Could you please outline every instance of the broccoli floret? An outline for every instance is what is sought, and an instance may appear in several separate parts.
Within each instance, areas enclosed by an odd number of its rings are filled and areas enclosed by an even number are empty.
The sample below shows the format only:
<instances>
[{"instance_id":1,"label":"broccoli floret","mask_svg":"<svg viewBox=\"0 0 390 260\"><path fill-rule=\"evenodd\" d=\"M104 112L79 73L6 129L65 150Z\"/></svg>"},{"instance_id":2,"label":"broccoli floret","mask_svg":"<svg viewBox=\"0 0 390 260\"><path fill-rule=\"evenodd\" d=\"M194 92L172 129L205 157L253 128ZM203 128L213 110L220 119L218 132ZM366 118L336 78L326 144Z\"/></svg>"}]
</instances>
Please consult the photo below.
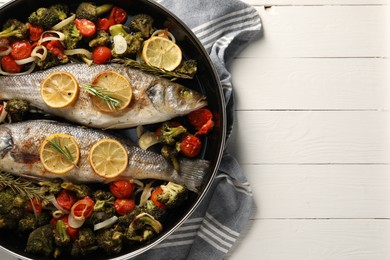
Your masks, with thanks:
<instances>
[{"instance_id":1,"label":"broccoli floret","mask_svg":"<svg viewBox=\"0 0 390 260\"><path fill-rule=\"evenodd\" d=\"M28 26L24 23L16 19L10 19L5 22L5 23L3 27L3 31L0 32L0 38L5 38L12 37L18 39L24 39L28 38Z\"/></svg>"},{"instance_id":2,"label":"broccoli floret","mask_svg":"<svg viewBox=\"0 0 390 260\"><path fill-rule=\"evenodd\" d=\"M149 240L156 234L160 233L162 231L163 227L159 221L154 218L154 217L147 213L142 213L138 215L137 215L131 223L125 235L126 239L130 240L131 241L136 241L141 242Z\"/></svg>"},{"instance_id":3,"label":"broccoli floret","mask_svg":"<svg viewBox=\"0 0 390 260\"><path fill-rule=\"evenodd\" d=\"M61 186L62 181L60 180L54 180L52 181L43 181L38 183L41 187L41 191L46 195L54 195L58 194L61 190L62 189Z\"/></svg>"},{"instance_id":4,"label":"broccoli floret","mask_svg":"<svg viewBox=\"0 0 390 260\"><path fill-rule=\"evenodd\" d=\"M71 241L70 237L67 232L67 227L63 220L58 220L54 231L54 242L57 246L62 247L64 247L70 245Z\"/></svg>"},{"instance_id":5,"label":"broccoli floret","mask_svg":"<svg viewBox=\"0 0 390 260\"><path fill-rule=\"evenodd\" d=\"M18 225L19 220L23 218L25 213L24 207L26 202L26 198L20 194L18 194L9 188L5 188L0 191L0 228L15 229Z\"/></svg>"},{"instance_id":6,"label":"broccoli floret","mask_svg":"<svg viewBox=\"0 0 390 260\"><path fill-rule=\"evenodd\" d=\"M158 201L165 204L167 207L172 208L180 206L183 202L187 200L188 196L188 190L185 186L171 182L168 182L168 184L159 186L161 187L163 192L162 193L158 195Z\"/></svg>"},{"instance_id":7,"label":"broccoli floret","mask_svg":"<svg viewBox=\"0 0 390 260\"><path fill-rule=\"evenodd\" d=\"M50 52L48 52L46 58L43 60L38 59L37 65L41 70L45 70L56 66L62 64L63 64L62 60L60 59Z\"/></svg>"},{"instance_id":8,"label":"broccoli floret","mask_svg":"<svg viewBox=\"0 0 390 260\"><path fill-rule=\"evenodd\" d=\"M173 126L171 123L167 122L163 124L160 133L160 141L165 144L171 145L175 144L178 138L184 134L187 133L187 129L183 126L181 125L177 126Z\"/></svg>"},{"instance_id":9,"label":"broccoli floret","mask_svg":"<svg viewBox=\"0 0 390 260\"><path fill-rule=\"evenodd\" d=\"M109 229L104 229L100 231L97 232L96 237L97 242L98 246L104 250L107 254L116 254L120 252L121 252L123 245L123 239L124 235L118 228L114 227Z\"/></svg>"},{"instance_id":10,"label":"broccoli floret","mask_svg":"<svg viewBox=\"0 0 390 260\"><path fill-rule=\"evenodd\" d=\"M166 145L164 145L161 149L161 153L164 157L172 162L173 168L177 171L181 170L180 169L180 164L177 158L179 152L178 151L175 147Z\"/></svg>"},{"instance_id":11,"label":"broccoli floret","mask_svg":"<svg viewBox=\"0 0 390 260\"><path fill-rule=\"evenodd\" d=\"M189 76L192 77L196 74L197 70L197 62L194 60L185 60L187 61L183 61L174 71L178 73L184 74Z\"/></svg>"},{"instance_id":12,"label":"broccoli floret","mask_svg":"<svg viewBox=\"0 0 390 260\"><path fill-rule=\"evenodd\" d=\"M141 50L143 42L143 39L141 33L128 33L125 29L125 27L121 24L118 24L111 26L109 30L110 34L113 38L113 44L112 53L114 57L123 57L135 54ZM121 53L116 53L115 49L115 36L118 36L116 35L121 35L125 39L127 46L125 52Z\"/></svg>"},{"instance_id":13,"label":"broccoli floret","mask_svg":"<svg viewBox=\"0 0 390 260\"><path fill-rule=\"evenodd\" d=\"M82 227L79 231L79 235L77 239L72 243L71 254L73 256L84 256L89 254L96 250L98 248L96 242L96 238L94 233L91 229L86 227Z\"/></svg>"},{"instance_id":14,"label":"broccoli floret","mask_svg":"<svg viewBox=\"0 0 390 260\"><path fill-rule=\"evenodd\" d=\"M45 29L49 29L61 21L67 18L67 8L65 5L57 4L53 5L48 8L43 7L39 8L34 12L29 15L28 21L32 24L40 25Z\"/></svg>"},{"instance_id":15,"label":"broccoli floret","mask_svg":"<svg viewBox=\"0 0 390 260\"><path fill-rule=\"evenodd\" d=\"M23 120L25 115L29 110L29 105L27 101L15 99L14 100L10 100L8 101L6 106L5 109L9 114L11 117L11 121L14 122L19 122Z\"/></svg>"},{"instance_id":16,"label":"broccoli floret","mask_svg":"<svg viewBox=\"0 0 390 260\"><path fill-rule=\"evenodd\" d=\"M130 22L129 26L132 31L136 32L140 32L142 37L146 39L150 37L153 32L153 23L154 21L152 17L146 14L139 14L134 16L133 16Z\"/></svg>"},{"instance_id":17,"label":"broccoli floret","mask_svg":"<svg viewBox=\"0 0 390 260\"><path fill-rule=\"evenodd\" d=\"M111 42L109 33L106 32L102 30L99 30L96 35L96 37L89 42L89 46L92 47L103 46L107 46Z\"/></svg>"},{"instance_id":18,"label":"broccoli floret","mask_svg":"<svg viewBox=\"0 0 390 260\"><path fill-rule=\"evenodd\" d=\"M64 189L75 192L76 197L79 198L83 198L86 196L92 195L91 194L91 190L87 185L83 184L74 184L69 182L65 182L61 184L61 187Z\"/></svg>"},{"instance_id":19,"label":"broccoli floret","mask_svg":"<svg viewBox=\"0 0 390 260\"><path fill-rule=\"evenodd\" d=\"M27 241L27 245L25 250L27 253L38 254L47 256L51 255L54 251L53 238L53 233L52 226L49 224L38 228L31 232L29 236Z\"/></svg>"},{"instance_id":20,"label":"broccoli floret","mask_svg":"<svg viewBox=\"0 0 390 260\"><path fill-rule=\"evenodd\" d=\"M79 30L78 30L76 26L73 22L63 27L61 30L64 33L65 37L64 42L66 50L67 49L75 49L77 44L82 38L82 36Z\"/></svg>"},{"instance_id":21,"label":"broccoli floret","mask_svg":"<svg viewBox=\"0 0 390 260\"><path fill-rule=\"evenodd\" d=\"M105 4L100 6L96 6L94 3L90 2L83 2L78 5L78 6L76 10L76 17L79 19L85 19L90 20L94 22L98 19L98 17L107 12L111 10L113 6L112 4Z\"/></svg>"},{"instance_id":22,"label":"broccoli floret","mask_svg":"<svg viewBox=\"0 0 390 260\"><path fill-rule=\"evenodd\" d=\"M48 224L50 221L52 216L51 215L48 211L43 211L39 214L35 215L32 213L24 212L24 213L18 224L18 230L23 232L26 231L31 231L37 228L38 227Z\"/></svg>"},{"instance_id":23,"label":"broccoli floret","mask_svg":"<svg viewBox=\"0 0 390 260\"><path fill-rule=\"evenodd\" d=\"M94 209L92 215L87 219L88 223L92 224L93 225L101 222L115 215L115 209L113 205L114 205L115 198L112 194L111 192L107 191L98 190L93 193L92 197L95 202L94 207Z\"/></svg>"}]
</instances>

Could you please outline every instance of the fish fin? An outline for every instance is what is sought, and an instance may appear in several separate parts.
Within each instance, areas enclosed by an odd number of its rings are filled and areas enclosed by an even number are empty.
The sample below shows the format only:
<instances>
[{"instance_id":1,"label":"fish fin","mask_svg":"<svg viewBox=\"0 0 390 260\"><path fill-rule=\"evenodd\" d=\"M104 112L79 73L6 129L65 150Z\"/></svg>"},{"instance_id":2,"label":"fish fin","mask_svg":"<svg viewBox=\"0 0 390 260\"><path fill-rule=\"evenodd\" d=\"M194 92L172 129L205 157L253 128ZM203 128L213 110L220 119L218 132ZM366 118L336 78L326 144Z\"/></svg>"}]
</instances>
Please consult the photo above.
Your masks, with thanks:
<instances>
[{"instance_id":1,"label":"fish fin","mask_svg":"<svg viewBox=\"0 0 390 260\"><path fill-rule=\"evenodd\" d=\"M210 162L206 160L197 160L183 159L181 160L180 161L180 176L183 181L183 183L188 189L197 193L198 193L203 183L204 177L208 172L210 164Z\"/></svg>"}]
</instances>

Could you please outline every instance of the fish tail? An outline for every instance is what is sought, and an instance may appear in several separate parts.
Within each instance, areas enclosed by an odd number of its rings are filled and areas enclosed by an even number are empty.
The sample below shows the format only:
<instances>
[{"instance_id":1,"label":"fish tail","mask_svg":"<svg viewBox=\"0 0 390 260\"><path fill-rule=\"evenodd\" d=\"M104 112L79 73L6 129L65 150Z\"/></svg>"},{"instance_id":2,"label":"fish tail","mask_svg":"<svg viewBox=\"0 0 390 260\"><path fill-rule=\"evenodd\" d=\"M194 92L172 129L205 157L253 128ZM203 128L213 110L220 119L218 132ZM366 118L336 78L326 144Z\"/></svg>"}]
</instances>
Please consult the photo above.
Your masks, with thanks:
<instances>
[{"instance_id":1,"label":"fish tail","mask_svg":"<svg viewBox=\"0 0 390 260\"><path fill-rule=\"evenodd\" d=\"M182 159L180 162L180 176L183 181L183 183L188 189L197 193L198 193L202 185L204 180L204 176L208 173L210 162L206 160L196 160Z\"/></svg>"}]
</instances>

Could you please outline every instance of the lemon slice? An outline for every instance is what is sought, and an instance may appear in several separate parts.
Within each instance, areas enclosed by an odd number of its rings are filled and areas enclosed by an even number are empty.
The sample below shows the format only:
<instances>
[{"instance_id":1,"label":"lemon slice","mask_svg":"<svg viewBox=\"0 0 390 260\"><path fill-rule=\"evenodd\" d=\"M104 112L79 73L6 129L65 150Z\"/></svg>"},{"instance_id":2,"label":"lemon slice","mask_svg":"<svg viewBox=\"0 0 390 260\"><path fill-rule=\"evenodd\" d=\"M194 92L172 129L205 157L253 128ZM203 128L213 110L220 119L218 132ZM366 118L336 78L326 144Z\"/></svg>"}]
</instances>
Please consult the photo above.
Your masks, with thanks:
<instances>
[{"instance_id":1,"label":"lemon slice","mask_svg":"<svg viewBox=\"0 0 390 260\"><path fill-rule=\"evenodd\" d=\"M89 155L89 161L91 166L95 173L102 177L107 178L113 178L119 175L125 171L128 165L128 154L126 149L121 143L114 139L104 138L94 144L91 148Z\"/></svg>"},{"instance_id":2,"label":"lemon slice","mask_svg":"<svg viewBox=\"0 0 390 260\"><path fill-rule=\"evenodd\" d=\"M67 134L58 133L50 136L45 139L42 143L40 149L40 158L41 162L46 170L52 173L57 174L65 174L74 168L77 164L79 160L80 156L80 152L78 144L76 140L72 136Z\"/></svg>"},{"instance_id":3,"label":"lemon slice","mask_svg":"<svg viewBox=\"0 0 390 260\"><path fill-rule=\"evenodd\" d=\"M92 83L92 87L94 88L104 96L118 101L119 102L111 102L106 100L101 97L103 96L93 95L92 98L92 104L100 110L104 112L112 112L119 111L125 108L130 104L132 96L132 87L128 79L122 75L112 70L108 70L100 73L95 77Z\"/></svg>"},{"instance_id":4,"label":"lemon slice","mask_svg":"<svg viewBox=\"0 0 390 260\"><path fill-rule=\"evenodd\" d=\"M77 81L75 77L70 73L62 71L58 71L50 74L45 78L41 85L41 95L44 101L48 106L56 108L61 108L66 107L74 103L78 96L79 90L79 86Z\"/></svg>"},{"instance_id":5,"label":"lemon slice","mask_svg":"<svg viewBox=\"0 0 390 260\"><path fill-rule=\"evenodd\" d=\"M142 51L142 57L147 64L151 66L157 67L168 71L172 71L179 66L182 60L182 54L181 50L178 45L173 42L167 38L158 36L154 36L144 42L144 45Z\"/></svg>"}]
</instances>

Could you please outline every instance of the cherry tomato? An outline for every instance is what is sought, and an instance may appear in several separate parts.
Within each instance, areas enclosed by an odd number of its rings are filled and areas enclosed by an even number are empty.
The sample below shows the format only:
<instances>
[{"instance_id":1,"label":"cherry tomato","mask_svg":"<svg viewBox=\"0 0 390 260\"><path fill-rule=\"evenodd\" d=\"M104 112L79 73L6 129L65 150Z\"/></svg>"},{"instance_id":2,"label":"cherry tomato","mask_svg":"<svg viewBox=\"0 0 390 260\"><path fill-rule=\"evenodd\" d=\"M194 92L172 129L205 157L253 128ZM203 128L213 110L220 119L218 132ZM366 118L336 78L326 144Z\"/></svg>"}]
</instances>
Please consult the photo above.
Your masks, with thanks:
<instances>
[{"instance_id":1,"label":"cherry tomato","mask_svg":"<svg viewBox=\"0 0 390 260\"><path fill-rule=\"evenodd\" d=\"M4 107L3 105L0 105L0 116L2 112Z\"/></svg>"},{"instance_id":2,"label":"cherry tomato","mask_svg":"<svg viewBox=\"0 0 390 260\"><path fill-rule=\"evenodd\" d=\"M66 227L66 231L67 233L70 237L72 241L76 240L78 237L79 233L79 229L73 228L69 226L69 222L68 219L69 215L65 215L58 219L54 218L53 217L51 221L50 220L50 224L55 225L59 221L57 220L61 220L65 223Z\"/></svg>"},{"instance_id":3,"label":"cherry tomato","mask_svg":"<svg viewBox=\"0 0 390 260\"><path fill-rule=\"evenodd\" d=\"M202 144L198 137L197 137L193 135L186 135L182 140L180 144L180 149L183 154L188 157L194 157L198 155L201 149Z\"/></svg>"},{"instance_id":4,"label":"cherry tomato","mask_svg":"<svg viewBox=\"0 0 390 260\"><path fill-rule=\"evenodd\" d=\"M153 202L157 207L165 209L166 207L166 205L165 204L158 201L158 196L163 193L163 191L161 187L157 187L159 188L154 189L151 195L151 199Z\"/></svg>"},{"instance_id":5,"label":"cherry tomato","mask_svg":"<svg viewBox=\"0 0 390 260\"><path fill-rule=\"evenodd\" d=\"M65 56L64 52L64 48L61 43L61 42L57 40L53 40L48 43L47 43L46 47L51 53L57 57L62 60Z\"/></svg>"},{"instance_id":6,"label":"cherry tomato","mask_svg":"<svg viewBox=\"0 0 390 260\"><path fill-rule=\"evenodd\" d=\"M121 8L115 6L111 11L109 18L109 20L115 21L114 22L115 24L124 23L127 19L127 15L126 11Z\"/></svg>"},{"instance_id":7,"label":"cherry tomato","mask_svg":"<svg viewBox=\"0 0 390 260\"><path fill-rule=\"evenodd\" d=\"M127 180L119 180L111 183L109 188L110 188L111 193L117 198L120 199L129 198L133 194L135 187L135 185L129 181Z\"/></svg>"},{"instance_id":8,"label":"cherry tomato","mask_svg":"<svg viewBox=\"0 0 390 260\"><path fill-rule=\"evenodd\" d=\"M77 199L74 193L71 191L63 189L64 190L61 190L56 199L58 204L63 208L67 210L71 210L71 208L76 201L77 201Z\"/></svg>"},{"instance_id":9,"label":"cherry tomato","mask_svg":"<svg viewBox=\"0 0 390 260\"><path fill-rule=\"evenodd\" d=\"M205 134L209 133L212 129L214 125L214 123L211 119L207 121L195 134L196 136L199 135Z\"/></svg>"},{"instance_id":10,"label":"cherry tomato","mask_svg":"<svg viewBox=\"0 0 390 260\"><path fill-rule=\"evenodd\" d=\"M32 48L31 44L26 40L22 40L20 41L16 41L11 44L11 56L16 60L24 59L29 57L31 56Z\"/></svg>"},{"instance_id":11,"label":"cherry tomato","mask_svg":"<svg viewBox=\"0 0 390 260\"><path fill-rule=\"evenodd\" d=\"M96 28L95 24L91 21L86 19L75 19L75 21L74 21L77 28L83 36L88 37L93 36L96 32Z\"/></svg>"},{"instance_id":12,"label":"cherry tomato","mask_svg":"<svg viewBox=\"0 0 390 260\"><path fill-rule=\"evenodd\" d=\"M38 25L35 25L28 23L29 33L29 39L34 42L39 40L43 31L44 31L42 26Z\"/></svg>"},{"instance_id":13,"label":"cherry tomato","mask_svg":"<svg viewBox=\"0 0 390 260\"><path fill-rule=\"evenodd\" d=\"M135 203L134 200L130 199L116 199L114 203L114 207L117 213L121 215L125 215L132 211L135 207Z\"/></svg>"},{"instance_id":14,"label":"cherry tomato","mask_svg":"<svg viewBox=\"0 0 390 260\"><path fill-rule=\"evenodd\" d=\"M71 209L71 214L74 214L74 216L79 217L88 218L92 213L94 209L94 201L89 197L87 196L82 199L78 201L74 204L73 205Z\"/></svg>"},{"instance_id":15,"label":"cherry tomato","mask_svg":"<svg viewBox=\"0 0 390 260\"><path fill-rule=\"evenodd\" d=\"M105 18L100 18L102 19L98 19L96 26L97 26L97 30L102 30L108 32L109 32L110 25L111 26L115 24L115 22L113 20Z\"/></svg>"},{"instance_id":16,"label":"cherry tomato","mask_svg":"<svg viewBox=\"0 0 390 260\"><path fill-rule=\"evenodd\" d=\"M28 212L35 213L39 215L42 213L42 204L35 198L31 199L33 200L28 200L26 205L26 209Z\"/></svg>"},{"instance_id":17,"label":"cherry tomato","mask_svg":"<svg viewBox=\"0 0 390 260\"><path fill-rule=\"evenodd\" d=\"M212 120L213 116L210 110L205 108L201 108L201 109L196 110L189 113L188 115L188 119L189 123L195 127L195 128L199 129L204 125L210 120Z\"/></svg>"},{"instance_id":18,"label":"cherry tomato","mask_svg":"<svg viewBox=\"0 0 390 260\"><path fill-rule=\"evenodd\" d=\"M103 64L107 62L111 59L112 56L110 48L109 48L105 46L99 46L95 48L92 54L92 56L94 63L99 64Z\"/></svg>"},{"instance_id":19,"label":"cherry tomato","mask_svg":"<svg viewBox=\"0 0 390 260\"><path fill-rule=\"evenodd\" d=\"M18 65L12 57L11 55L6 55L1 58L1 65L4 70L9 73L19 73L21 72L23 67L22 65Z\"/></svg>"}]
</instances>

